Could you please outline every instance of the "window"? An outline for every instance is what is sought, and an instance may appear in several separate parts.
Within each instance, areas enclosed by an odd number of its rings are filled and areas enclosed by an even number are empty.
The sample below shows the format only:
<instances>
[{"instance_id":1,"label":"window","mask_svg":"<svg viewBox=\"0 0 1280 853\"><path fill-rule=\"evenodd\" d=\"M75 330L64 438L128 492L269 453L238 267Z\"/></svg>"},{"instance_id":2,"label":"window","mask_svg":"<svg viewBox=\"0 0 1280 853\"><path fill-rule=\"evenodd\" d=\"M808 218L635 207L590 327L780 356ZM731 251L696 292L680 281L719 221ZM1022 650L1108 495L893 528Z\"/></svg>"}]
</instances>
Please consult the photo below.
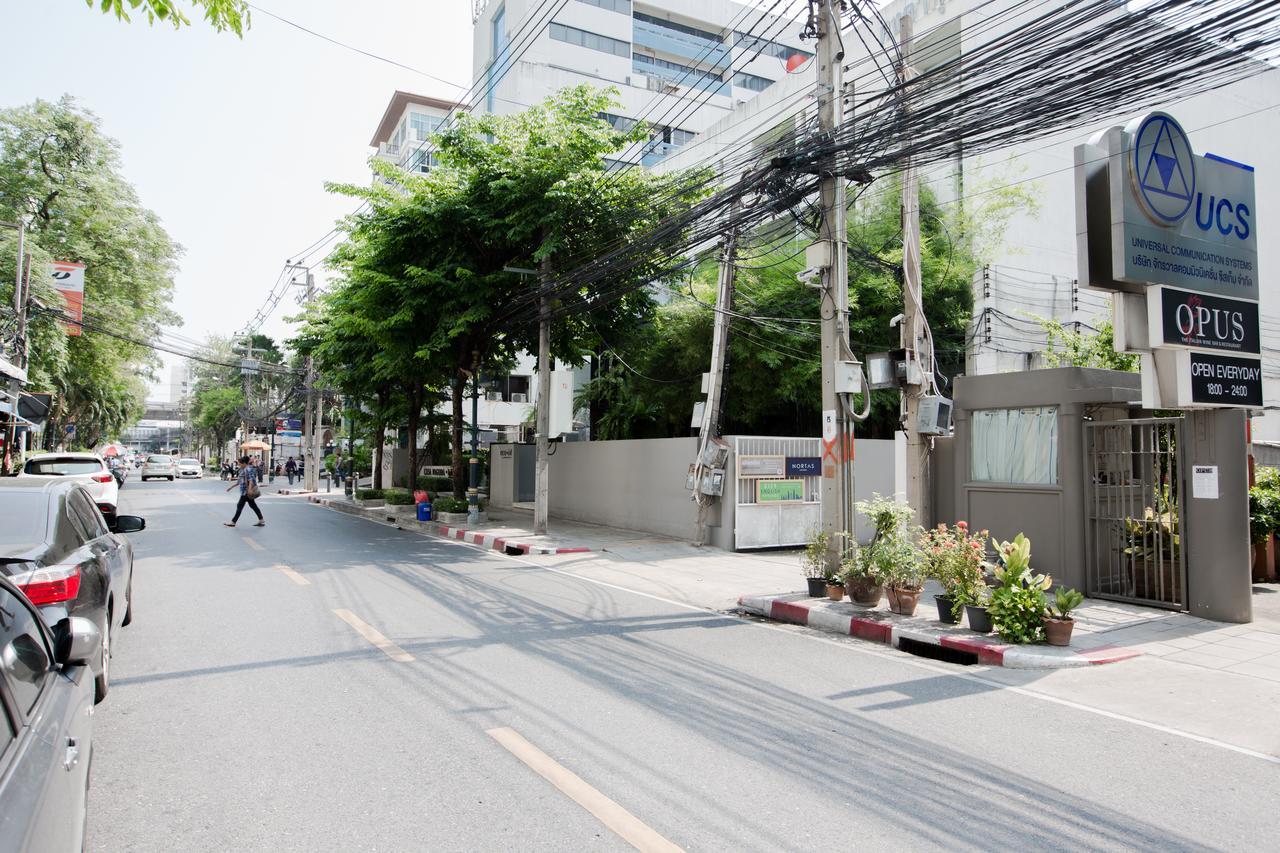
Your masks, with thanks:
<instances>
[{"instance_id":1,"label":"window","mask_svg":"<svg viewBox=\"0 0 1280 853\"><path fill-rule=\"evenodd\" d=\"M744 88L757 92L762 92L774 83L769 79L746 73L740 72L734 75L733 84L735 87Z\"/></svg>"},{"instance_id":2,"label":"window","mask_svg":"<svg viewBox=\"0 0 1280 853\"><path fill-rule=\"evenodd\" d=\"M623 57L631 56L630 43L553 22L549 26L549 32L552 39Z\"/></svg>"},{"instance_id":3,"label":"window","mask_svg":"<svg viewBox=\"0 0 1280 853\"><path fill-rule=\"evenodd\" d=\"M758 51L760 55L774 57L785 61L793 55L799 55L808 58L814 56L810 52L794 47L765 39L744 32L735 32L735 45L745 50L753 52Z\"/></svg>"},{"instance_id":4,"label":"window","mask_svg":"<svg viewBox=\"0 0 1280 853\"><path fill-rule=\"evenodd\" d=\"M402 119L398 125L395 132L390 141L390 146L393 151L398 151L404 141L406 133L406 122Z\"/></svg>"},{"instance_id":5,"label":"window","mask_svg":"<svg viewBox=\"0 0 1280 853\"><path fill-rule=\"evenodd\" d=\"M69 457L57 457L27 461L24 470L25 474L46 475L71 475L96 473L104 470L104 464L95 459L89 459Z\"/></svg>"},{"instance_id":6,"label":"window","mask_svg":"<svg viewBox=\"0 0 1280 853\"><path fill-rule=\"evenodd\" d=\"M505 6L496 11L491 22L491 40L492 60L486 75L487 79L486 88L486 108L488 112L493 113L496 99L496 88L507 70L508 58L509 39L505 28Z\"/></svg>"},{"instance_id":7,"label":"window","mask_svg":"<svg viewBox=\"0 0 1280 853\"><path fill-rule=\"evenodd\" d=\"M425 173L429 172L432 167L438 165L438 160L435 155L424 149L420 148L413 153L406 167L408 171Z\"/></svg>"},{"instance_id":8,"label":"window","mask_svg":"<svg viewBox=\"0 0 1280 853\"><path fill-rule=\"evenodd\" d=\"M602 112L598 114L600 118L607 122L616 130L624 133L631 130L636 125L636 120L622 116Z\"/></svg>"},{"instance_id":9,"label":"window","mask_svg":"<svg viewBox=\"0 0 1280 853\"><path fill-rule=\"evenodd\" d=\"M25 603L4 589L0 589L0 668L19 708L24 715L29 715L39 698L51 666L51 656L35 616Z\"/></svg>"},{"instance_id":10,"label":"window","mask_svg":"<svg viewBox=\"0 0 1280 853\"><path fill-rule=\"evenodd\" d=\"M979 410L971 414L971 476L973 481L1015 484L1056 485L1058 481L1057 468L1058 456L1057 407Z\"/></svg>"},{"instance_id":11,"label":"window","mask_svg":"<svg viewBox=\"0 0 1280 853\"><path fill-rule=\"evenodd\" d=\"M410 125L413 132L413 139L417 141L426 141L431 134L435 133L443 122L443 118L419 113L409 113Z\"/></svg>"},{"instance_id":12,"label":"window","mask_svg":"<svg viewBox=\"0 0 1280 853\"><path fill-rule=\"evenodd\" d=\"M0 495L0 519L4 520L0 527L0 546L18 546L33 545L43 541L47 530L48 504L43 494L33 495L23 490Z\"/></svg>"},{"instance_id":13,"label":"window","mask_svg":"<svg viewBox=\"0 0 1280 853\"><path fill-rule=\"evenodd\" d=\"M723 39L720 34L703 30L690 26L673 22L668 20L636 12L633 16L634 20L639 21L718 43L722 43Z\"/></svg>"},{"instance_id":14,"label":"window","mask_svg":"<svg viewBox=\"0 0 1280 853\"><path fill-rule=\"evenodd\" d=\"M95 539L108 533L100 513L94 504L82 490L77 489L68 496L68 508L85 537L87 541Z\"/></svg>"},{"instance_id":15,"label":"window","mask_svg":"<svg viewBox=\"0 0 1280 853\"><path fill-rule=\"evenodd\" d=\"M692 67L637 53L633 57L633 68L638 73L657 76L686 85L694 86L699 84L713 83L718 84L722 82L722 78L719 74L703 71Z\"/></svg>"},{"instance_id":16,"label":"window","mask_svg":"<svg viewBox=\"0 0 1280 853\"><path fill-rule=\"evenodd\" d=\"M580 2L607 10L624 14L629 14L631 11L631 0L577 0Z\"/></svg>"}]
</instances>

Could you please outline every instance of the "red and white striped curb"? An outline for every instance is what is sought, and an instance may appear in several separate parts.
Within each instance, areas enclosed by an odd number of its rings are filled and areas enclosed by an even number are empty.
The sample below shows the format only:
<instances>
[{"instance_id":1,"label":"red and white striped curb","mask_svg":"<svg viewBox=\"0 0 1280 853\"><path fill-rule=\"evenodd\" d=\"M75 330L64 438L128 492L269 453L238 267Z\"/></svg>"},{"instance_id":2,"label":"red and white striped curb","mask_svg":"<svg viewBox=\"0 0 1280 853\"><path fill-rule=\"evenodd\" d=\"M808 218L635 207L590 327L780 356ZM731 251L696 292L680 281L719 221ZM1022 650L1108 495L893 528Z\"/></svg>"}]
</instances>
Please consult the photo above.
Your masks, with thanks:
<instances>
[{"instance_id":1,"label":"red and white striped curb","mask_svg":"<svg viewBox=\"0 0 1280 853\"><path fill-rule=\"evenodd\" d=\"M433 528L436 535L465 542L505 553L515 552L527 555L550 555L584 553L590 553L592 549L585 547L556 547L520 542L491 532L477 531L448 526L438 522L417 522L424 526ZM309 501L323 506L358 512L359 508L352 506L349 510L344 506L335 506L333 499L317 496L310 496ZM417 519L396 519L400 521Z\"/></svg>"},{"instance_id":2,"label":"red and white striped curb","mask_svg":"<svg viewBox=\"0 0 1280 853\"><path fill-rule=\"evenodd\" d=\"M881 611L868 611L866 615L850 614L823 606L813 606L812 599L806 600L795 595L771 596L743 596L739 597L739 605L744 611L775 620L809 627L820 631L854 637L899 648L901 638L974 654L980 664L1013 668L1036 669L1079 667L1116 662L1140 656L1141 652L1120 646L1100 646L1084 649L1043 646L1022 646L1006 644L992 637L977 634L957 635L941 630L930 630L923 619L906 622Z\"/></svg>"}]
</instances>

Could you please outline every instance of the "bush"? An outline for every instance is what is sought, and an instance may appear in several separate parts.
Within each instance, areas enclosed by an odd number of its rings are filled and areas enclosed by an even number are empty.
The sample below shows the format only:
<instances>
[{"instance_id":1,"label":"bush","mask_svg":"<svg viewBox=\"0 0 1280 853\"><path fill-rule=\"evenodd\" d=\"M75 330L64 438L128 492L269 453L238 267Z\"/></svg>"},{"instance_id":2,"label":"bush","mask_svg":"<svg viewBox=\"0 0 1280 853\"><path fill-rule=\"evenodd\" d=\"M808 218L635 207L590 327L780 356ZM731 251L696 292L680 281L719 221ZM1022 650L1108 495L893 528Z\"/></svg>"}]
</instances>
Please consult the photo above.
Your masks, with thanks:
<instances>
[{"instance_id":1,"label":"bush","mask_svg":"<svg viewBox=\"0 0 1280 853\"><path fill-rule=\"evenodd\" d=\"M870 577L878 584L900 589L919 589L923 586L925 566L919 546L917 529L913 529L914 514L911 507L874 493L870 501L860 501L855 504L856 510L871 521L876 531L871 543L858 549L855 557L846 561L846 574L855 577Z\"/></svg>"},{"instance_id":2,"label":"bush","mask_svg":"<svg viewBox=\"0 0 1280 853\"><path fill-rule=\"evenodd\" d=\"M369 488L370 489L359 489L356 493L357 500L375 500L384 498L385 490Z\"/></svg>"},{"instance_id":3,"label":"bush","mask_svg":"<svg viewBox=\"0 0 1280 853\"><path fill-rule=\"evenodd\" d=\"M398 489L392 490L383 490L383 498L388 505L411 505L414 503L412 494L406 490Z\"/></svg>"},{"instance_id":4,"label":"bush","mask_svg":"<svg viewBox=\"0 0 1280 853\"><path fill-rule=\"evenodd\" d=\"M1249 489L1250 523L1251 541L1256 544L1264 543L1280 529L1280 470L1272 468L1258 468L1255 477L1255 485Z\"/></svg>"},{"instance_id":5,"label":"bush","mask_svg":"<svg viewBox=\"0 0 1280 853\"><path fill-rule=\"evenodd\" d=\"M986 539L990 535L986 529L973 534L965 521L958 521L952 526L941 524L925 533L921 543L923 556L926 564L926 576L939 582L952 601L952 614L958 621L965 605L981 605L986 591L983 566Z\"/></svg>"},{"instance_id":6,"label":"bush","mask_svg":"<svg viewBox=\"0 0 1280 853\"><path fill-rule=\"evenodd\" d=\"M1052 585L1052 578L1043 574L1032 574L1030 568L1030 541L1020 532L1012 542L994 543L1002 565L995 571L999 585L992 593L988 611L994 628L1006 642L1023 644L1043 640L1043 624L1049 608L1045 593Z\"/></svg>"},{"instance_id":7,"label":"bush","mask_svg":"<svg viewBox=\"0 0 1280 853\"><path fill-rule=\"evenodd\" d=\"M415 489L428 491L434 494L441 493L453 493L453 482L451 477L443 476L419 476L416 480ZM407 488L408 484L408 476L404 475L399 480L400 486Z\"/></svg>"},{"instance_id":8,"label":"bush","mask_svg":"<svg viewBox=\"0 0 1280 853\"><path fill-rule=\"evenodd\" d=\"M466 499L459 499L448 496L444 496L435 498L432 504L434 512L464 513L469 511L469 505ZM479 503L480 512L486 509L486 502L482 500Z\"/></svg>"}]
</instances>

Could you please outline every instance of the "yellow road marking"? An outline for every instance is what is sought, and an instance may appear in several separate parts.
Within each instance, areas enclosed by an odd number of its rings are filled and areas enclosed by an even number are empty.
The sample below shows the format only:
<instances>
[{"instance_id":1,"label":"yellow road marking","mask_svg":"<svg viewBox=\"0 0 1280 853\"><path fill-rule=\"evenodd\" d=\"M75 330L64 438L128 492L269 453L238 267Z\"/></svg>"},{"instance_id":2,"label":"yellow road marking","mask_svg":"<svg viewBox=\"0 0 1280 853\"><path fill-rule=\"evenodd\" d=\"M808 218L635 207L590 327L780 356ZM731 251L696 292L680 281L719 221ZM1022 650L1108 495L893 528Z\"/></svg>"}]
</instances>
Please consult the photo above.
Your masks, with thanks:
<instances>
[{"instance_id":1,"label":"yellow road marking","mask_svg":"<svg viewBox=\"0 0 1280 853\"><path fill-rule=\"evenodd\" d=\"M681 851L682 849L659 834L618 804L604 795L540 750L511 728L503 727L485 731L507 750L602 822L619 837L640 851Z\"/></svg>"},{"instance_id":2,"label":"yellow road marking","mask_svg":"<svg viewBox=\"0 0 1280 853\"><path fill-rule=\"evenodd\" d=\"M370 643L385 653L391 659L398 662L413 662L415 658L390 641L373 627L366 623L348 609L333 609L334 613L358 632Z\"/></svg>"},{"instance_id":3,"label":"yellow road marking","mask_svg":"<svg viewBox=\"0 0 1280 853\"><path fill-rule=\"evenodd\" d=\"M288 566L280 563L276 568L280 570L283 574L299 586L304 586L312 584L309 580Z\"/></svg>"},{"instance_id":4,"label":"yellow road marking","mask_svg":"<svg viewBox=\"0 0 1280 853\"><path fill-rule=\"evenodd\" d=\"M255 540L247 536L240 536L244 542L254 549L260 551L266 550L264 546L263 546Z\"/></svg>"}]
</instances>

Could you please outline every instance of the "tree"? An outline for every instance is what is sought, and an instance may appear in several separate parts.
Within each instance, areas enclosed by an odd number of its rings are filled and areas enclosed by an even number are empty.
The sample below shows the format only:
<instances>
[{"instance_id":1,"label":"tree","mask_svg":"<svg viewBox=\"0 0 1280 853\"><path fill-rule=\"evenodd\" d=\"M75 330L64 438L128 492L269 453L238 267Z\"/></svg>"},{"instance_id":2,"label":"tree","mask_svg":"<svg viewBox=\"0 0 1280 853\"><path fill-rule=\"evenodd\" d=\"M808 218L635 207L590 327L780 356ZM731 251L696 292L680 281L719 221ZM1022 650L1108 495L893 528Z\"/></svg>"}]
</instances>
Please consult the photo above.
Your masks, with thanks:
<instances>
[{"instance_id":1,"label":"tree","mask_svg":"<svg viewBox=\"0 0 1280 853\"><path fill-rule=\"evenodd\" d=\"M75 422L78 443L89 446L114 437L142 414L145 391L143 381L159 363L148 347L125 339L145 340L157 336L160 324L175 325L181 321L169 308L180 247L170 239L155 214L141 205L132 187L120 176L118 144L101 133L97 119L66 96L56 103L39 100L28 106L0 111L0 221L27 220L28 246L34 256L32 276L38 301L49 308L33 312L31 389L57 392L45 434L48 443L63 435L65 424ZM66 338L57 311L62 299L46 285L45 265L51 259L86 263L84 334Z\"/></svg>"},{"instance_id":2,"label":"tree","mask_svg":"<svg viewBox=\"0 0 1280 853\"><path fill-rule=\"evenodd\" d=\"M1092 332L1086 331L1078 326L1074 329L1069 329L1058 320L1037 318L1047 336L1045 363L1050 367L1076 366L1109 369L1130 372L1139 371L1140 361L1139 355L1116 352L1114 344L1114 331L1110 319L1094 319L1098 326Z\"/></svg>"},{"instance_id":3,"label":"tree","mask_svg":"<svg viewBox=\"0 0 1280 853\"><path fill-rule=\"evenodd\" d=\"M692 201L679 176L657 177L636 169L609 174L606 159L645 137L643 126L619 133L600 115L615 110L614 93L581 86L560 92L543 103L513 116L463 116L434 140L439 164L427 175L406 175L385 164L374 163L386 182L372 187L336 186L335 190L367 201L369 210L347 221L348 239L334 259L348 286L361 290L361 321L380 346L373 373L398 380L414 442L421 407L429 403L434 389L449 389L452 401L452 447L455 496L463 493L463 404L467 383L475 371L493 371L520 350L537 350L538 318L533 286L505 267L568 266L588 260ZM618 332L649 317L652 307L648 293L638 287L627 296L553 324L552 356L574 364L582 363L584 351L597 351L602 333ZM643 264L624 279L609 281L611 288L647 281ZM416 470L416 444L409 449Z\"/></svg>"},{"instance_id":4,"label":"tree","mask_svg":"<svg viewBox=\"0 0 1280 853\"><path fill-rule=\"evenodd\" d=\"M241 412L244 402L242 388L238 384L200 388L193 394L190 412L190 420L198 435L208 438L221 457L226 443L232 438L241 421Z\"/></svg>"},{"instance_id":5,"label":"tree","mask_svg":"<svg viewBox=\"0 0 1280 853\"><path fill-rule=\"evenodd\" d=\"M97 4L104 14L114 14L120 21L131 21L130 11L142 11L150 25L157 21L168 22L176 29L191 23L176 0L98 0ZM250 25L250 7L247 0L189 0L190 4L200 10L202 17L219 32L230 30L240 37ZM93 9L96 0L86 0L86 5Z\"/></svg>"}]
</instances>

